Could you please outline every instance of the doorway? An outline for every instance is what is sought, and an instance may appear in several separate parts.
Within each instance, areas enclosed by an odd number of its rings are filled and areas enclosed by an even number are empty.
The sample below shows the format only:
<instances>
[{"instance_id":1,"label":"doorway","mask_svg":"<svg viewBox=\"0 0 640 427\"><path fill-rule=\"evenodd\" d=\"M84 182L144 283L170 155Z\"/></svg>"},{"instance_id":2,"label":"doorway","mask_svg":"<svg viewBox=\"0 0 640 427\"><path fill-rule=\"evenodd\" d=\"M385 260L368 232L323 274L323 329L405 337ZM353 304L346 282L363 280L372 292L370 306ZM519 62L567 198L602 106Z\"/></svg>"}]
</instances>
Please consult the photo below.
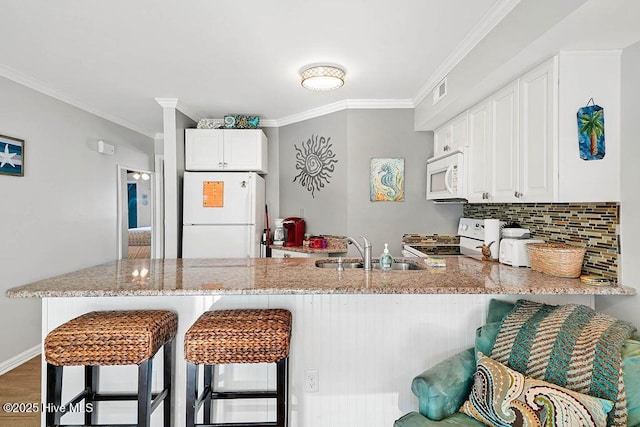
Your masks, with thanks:
<instances>
[{"instance_id":1,"label":"doorway","mask_svg":"<svg viewBox=\"0 0 640 427\"><path fill-rule=\"evenodd\" d=\"M148 259L152 257L154 245L154 172L139 170L118 166L118 259Z\"/></svg>"}]
</instances>

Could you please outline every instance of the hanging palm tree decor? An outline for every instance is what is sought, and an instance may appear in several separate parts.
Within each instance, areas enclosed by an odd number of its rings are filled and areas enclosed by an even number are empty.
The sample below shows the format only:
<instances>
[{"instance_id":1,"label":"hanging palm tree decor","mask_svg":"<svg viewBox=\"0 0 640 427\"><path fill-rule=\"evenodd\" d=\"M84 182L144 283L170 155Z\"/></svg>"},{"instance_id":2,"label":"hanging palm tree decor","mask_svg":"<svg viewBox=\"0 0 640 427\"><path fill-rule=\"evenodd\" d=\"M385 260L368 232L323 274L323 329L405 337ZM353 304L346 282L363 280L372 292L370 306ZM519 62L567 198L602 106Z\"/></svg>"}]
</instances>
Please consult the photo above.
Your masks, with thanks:
<instances>
[{"instance_id":1,"label":"hanging palm tree decor","mask_svg":"<svg viewBox=\"0 0 640 427\"><path fill-rule=\"evenodd\" d=\"M578 129L580 157L584 160L598 160L604 158L605 154L604 114L604 109L600 106L595 104L592 97L585 107L580 108L577 113L577 125Z\"/></svg>"}]
</instances>

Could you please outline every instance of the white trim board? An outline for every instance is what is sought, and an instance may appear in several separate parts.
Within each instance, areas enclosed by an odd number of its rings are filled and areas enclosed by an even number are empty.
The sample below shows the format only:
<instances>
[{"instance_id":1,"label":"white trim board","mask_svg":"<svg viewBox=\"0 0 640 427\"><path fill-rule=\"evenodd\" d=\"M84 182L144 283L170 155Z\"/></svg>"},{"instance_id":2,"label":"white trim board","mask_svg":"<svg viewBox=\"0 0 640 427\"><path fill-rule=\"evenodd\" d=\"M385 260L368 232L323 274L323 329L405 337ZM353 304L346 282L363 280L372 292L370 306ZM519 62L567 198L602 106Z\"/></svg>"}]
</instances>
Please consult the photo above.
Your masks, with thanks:
<instances>
[{"instance_id":1,"label":"white trim board","mask_svg":"<svg viewBox=\"0 0 640 427\"><path fill-rule=\"evenodd\" d=\"M37 356L41 353L41 345L37 345L3 362L0 362L0 376L16 368L26 362Z\"/></svg>"},{"instance_id":2,"label":"white trim board","mask_svg":"<svg viewBox=\"0 0 640 427\"><path fill-rule=\"evenodd\" d=\"M145 129L125 119L101 111L83 102L66 95L27 75L4 65L0 65L0 75L6 78L36 91L44 94L102 118L112 122L148 137L153 138L155 133L147 129Z\"/></svg>"},{"instance_id":3,"label":"white trim board","mask_svg":"<svg viewBox=\"0 0 640 427\"><path fill-rule=\"evenodd\" d=\"M420 104L429 93L452 71L487 34L511 12L520 2L520 0L499 0L495 4L478 22L478 23L464 38L430 77L426 84L422 87L412 101L416 105Z\"/></svg>"},{"instance_id":4,"label":"white trim board","mask_svg":"<svg viewBox=\"0 0 640 427\"><path fill-rule=\"evenodd\" d=\"M347 109L410 109L416 107L410 99L346 99L298 113L279 119L269 119L260 121L260 126L264 128L269 127L279 127L288 125ZM181 110L184 113L196 122L200 120L198 117L192 116ZM178 103L177 109L181 109L184 104Z\"/></svg>"}]
</instances>

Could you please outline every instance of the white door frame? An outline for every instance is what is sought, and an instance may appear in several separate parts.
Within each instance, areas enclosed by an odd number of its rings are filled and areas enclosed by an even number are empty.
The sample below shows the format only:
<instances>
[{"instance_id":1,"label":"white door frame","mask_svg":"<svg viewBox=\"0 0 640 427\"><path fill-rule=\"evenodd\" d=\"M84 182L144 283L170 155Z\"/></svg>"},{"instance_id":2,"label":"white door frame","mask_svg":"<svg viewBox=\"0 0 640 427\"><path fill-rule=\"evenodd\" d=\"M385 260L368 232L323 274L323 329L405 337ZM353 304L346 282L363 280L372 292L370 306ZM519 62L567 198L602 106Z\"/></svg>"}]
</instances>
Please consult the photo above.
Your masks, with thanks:
<instances>
[{"instance_id":1,"label":"white door frame","mask_svg":"<svg viewBox=\"0 0 640 427\"><path fill-rule=\"evenodd\" d=\"M126 218L128 218L128 203L125 203L125 197L127 194L127 171L130 170L142 173L146 173L150 175L150 184L151 188L150 195L153 199L151 201L151 227L152 231L151 238L151 257L153 258L156 253L157 239L156 235L158 227L156 221L156 215L157 207L156 202L157 198L156 189L156 175L154 172L132 167L128 167L121 165L117 165L117 259L122 259L127 257L128 253L128 230Z\"/></svg>"}]
</instances>

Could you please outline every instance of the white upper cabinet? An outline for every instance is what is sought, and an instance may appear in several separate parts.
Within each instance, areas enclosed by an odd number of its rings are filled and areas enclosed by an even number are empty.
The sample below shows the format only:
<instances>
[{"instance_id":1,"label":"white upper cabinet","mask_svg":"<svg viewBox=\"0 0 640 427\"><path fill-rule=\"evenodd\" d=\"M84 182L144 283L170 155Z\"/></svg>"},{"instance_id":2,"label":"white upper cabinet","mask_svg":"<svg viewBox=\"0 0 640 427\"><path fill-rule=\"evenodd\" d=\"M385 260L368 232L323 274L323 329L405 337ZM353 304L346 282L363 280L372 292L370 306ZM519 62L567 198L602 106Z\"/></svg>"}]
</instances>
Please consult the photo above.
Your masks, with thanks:
<instances>
[{"instance_id":1,"label":"white upper cabinet","mask_svg":"<svg viewBox=\"0 0 640 427\"><path fill-rule=\"evenodd\" d=\"M185 169L191 171L256 171L262 173L267 173L267 139L263 131L259 129L186 129L185 146Z\"/></svg>"},{"instance_id":2,"label":"white upper cabinet","mask_svg":"<svg viewBox=\"0 0 640 427\"><path fill-rule=\"evenodd\" d=\"M492 170L493 178L492 190L490 194L490 202L511 202L517 199L518 191L519 169L518 124L518 112L519 108L518 101L518 82L516 81L494 95L491 99L492 127L492 136L491 145L493 164Z\"/></svg>"},{"instance_id":3,"label":"white upper cabinet","mask_svg":"<svg viewBox=\"0 0 640 427\"><path fill-rule=\"evenodd\" d=\"M557 147L556 141L557 129L555 125L557 114L557 58L553 58L532 70L520 78L519 86L520 96L519 149L520 153L518 193L523 202L542 202L555 200L556 191L555 186L557 182L555 175L557 169L555 163Z\"/></svg>"},{"instance_id":4,"label":"white upper cabinet","mask_svg":"<svg viewBox=\"0 0 640 427\"><path fill-rule=\"evenodd\" d=\"M467 200L473 203L500 202L506 203L523 202L614 202L620 201L620 83L621 57L619 51L594 51L590 52L563 52L533 69L468 111L469 134ZM598 160L581 160L578 138L577 110L586 105L590 98L605 109L605 157Z\"/></svg>"},{"instance_id":5,"label":"white upper cabinet","mask_svg":"<svg viewBox=\"0 0 640 427\"><path fill-rule=\"evenodd\" d=\"M468 180L468 198L469 202L489 202L492 189L493 178L492 137L492 110L490 100L487 100L469 110L468 123L469 121Z\"/></svg>"},{"instance_id":6,"label":"white upper cabinet","mask_svg":"<svg viewBox=\"0 0 640 427\"><path fill-rule=\"evenodd\" d=\"M459 148L464 147L469 145L468 132L468 112L465 112L453 119L434 131L434 157L436 157Z\"/></svg>"}]
</instances>

